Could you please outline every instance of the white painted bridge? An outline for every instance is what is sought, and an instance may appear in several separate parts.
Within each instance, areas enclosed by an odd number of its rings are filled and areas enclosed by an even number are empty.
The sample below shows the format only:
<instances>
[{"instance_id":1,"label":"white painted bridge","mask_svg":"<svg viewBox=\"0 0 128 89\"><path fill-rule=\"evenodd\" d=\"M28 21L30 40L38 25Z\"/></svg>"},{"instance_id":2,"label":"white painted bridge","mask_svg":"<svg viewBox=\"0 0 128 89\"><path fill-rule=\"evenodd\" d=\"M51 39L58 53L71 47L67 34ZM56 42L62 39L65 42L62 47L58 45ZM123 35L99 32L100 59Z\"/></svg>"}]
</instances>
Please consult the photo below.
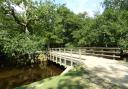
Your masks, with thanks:
<instances>
[{"instance_id":1,"label":"white painted bridge","mask_svg":"<svg viewBox=\"0 0 128 89\"><path fill-rule=\"evenodd\" d=\"M85 60L85 58L80 55L82 54L73 54L71 49L70 54L68 50L67 52L65 48L63 52L61 52L63 51L59 49L59 51L57 51L53 49L51 49L49 54L50 56L49 60L50 59L52 61L64 66L65 67L71 66L75 66L77 64L81 62L81 60Z\"/></svg>"},{"instance_id":2,"label":"white painted bridge","mask_svg":"<svg viewBox=\"0 0 128 89\"><path fill-rule=\"evenodd\" d=\"M72 48L68 49L70 48L53 48L49 49L49 58L50 56L49 60L50 60L66 67L70 66L74 66L74 65L79 63L83 63L83 61L85 61L88 57L87 55L91 56L104 57L111 59L120 59L120 49L118 48L101 48L103 47L98 48L90 47L92 48L87 47L85 48L70 49Z\"/></svg>"},{"instance_id":3,"label":"white painted bridge","mask_svg":"<svg viewBox=\"0 0 128 89\"><path fill-rule=\"evenodd\" d=\"M66 67L70 66L74 66L79 63L80 63L84 64L87 68L89 70L93 72L98 76L113 82L118 84L121 85L128 87L128 67L127 63L126 65L120 62L121 61L114 60L120 58L120 49L118 48L84 48L72 49L56 48L53 48L49 49L49 60L50 60ZM104 58L105 57L107 58Z\"/></svg>"}]
</instances>

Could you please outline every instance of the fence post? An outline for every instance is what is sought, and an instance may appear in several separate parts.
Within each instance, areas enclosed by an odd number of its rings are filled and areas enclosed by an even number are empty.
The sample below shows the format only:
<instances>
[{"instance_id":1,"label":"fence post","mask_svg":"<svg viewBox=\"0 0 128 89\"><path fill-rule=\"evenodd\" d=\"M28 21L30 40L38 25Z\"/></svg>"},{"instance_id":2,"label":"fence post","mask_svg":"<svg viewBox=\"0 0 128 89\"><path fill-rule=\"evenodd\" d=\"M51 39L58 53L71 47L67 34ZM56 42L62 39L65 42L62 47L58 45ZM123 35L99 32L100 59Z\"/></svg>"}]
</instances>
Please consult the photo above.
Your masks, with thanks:
<instances>
[{"instance_id":1,"label":"fence post","mask_svg":"<svg viewBox=\"0 0 128 89\"><path fill-rule=\"evenodd\" d=\"M54 63L54 59L55 57L53 53L53 59L52 59Z\"/></svg>"},{"instance_id":2,"label":"fence post","mask_svg":"<svg viewBox=\"0 0 128 89\"><path fill-rule=\"evenodd\" d=\"M84 54L86 55L86 47L84 50Z\"/></svg>"},{"instance_id":3,"label":"fence post","mask_svg":"<svg viewBox=\"0 0 128 89\"><path fill-rule=\"evenodd\" d=\"M126 49L124 50L122 50L122 52L120 54L123 59L124 62L127 62L127 55L128 53Z\"/></svg>"},{"instance_id":4,"label":"fence post","mask_svg":"<svg viewBox=\"0 0 128 89\"><path fill-rule=\"evenodd\" d=\"M61 52L61 48L59 48L59 52Z\"/></svg>"},{"instance_id":5,"label":"fence post","mask_svg":"<svg viewBox=\"0 0 128 89\"><path fill-rule=\"evenodd\" d=\"M50 59L49 60L53 59L51 57L51 49L49 49L50 55Z\"/></svg>"},{"instance_id":6,"label":"fence post","mask_svg":"<svg viewBox=\"0 0 128 89\"><path fill-rule=\"evenodd\" d=\"M113 56L113 60L117 59L115 58L116 56L116 49L114 49L113 53L114 51Z\"/></svg>"},{"instance_id":7,"label":"fence post","mask_svg":"<svg viewBox=\"0 0 128 89\"><path fill-rule=\"evenodd\" d=\"M64 64L66 67L66 56L64 59ZM64 47L64 55L65 57L66 50Z\"/></svg>"},{"instance_id":8,"label":"fence post","mask_svg":"<svg viewBox=\"0 0 128 89\"><path fill-rule=\"evenodd\" d=\"M92 54L92 55L96 54L94 52L95 48L91 48Z\"/></svg>"},{"instance_id":9,"label":"fence post","mask_svg":"<svg viewBox=\"0 0 128 89\"><path fill-rule=\"evenodd\" d=\"M58 63L58 56L56 56L56 58L55 62Z\"/></svg>"},{"instance_id":10,"label":"fence post","mask_svg":"<svg viewBox=\"0 0 128 89\"><path fill-rule=\"evenodd\" d=\"M71 54L71 66L73 66L73 62L72 55L72 49L70 50Z\"/></svg>"},{"instance_id":11,"label":"fence post","mask_svg":"<svg viewBox=\"0 0 128 89\"><path fill-rule=\"evenodd\" d=\"M101 55L103 58L103 51L105 50L101 49L101 53L102 51Z\"/></svg>"},{"instance_id":12,"label":"fence post","mask_svg":"<svg viewBox=\"0 0 128 89\"><path fill-rule=\"evenodd\" d=\"M113 60L115 60L115 54L113 54Z\"/></svg>"},{"instance_id":13,"label":"fence post","mask_svg":"<svg viewBox=\"0 0 128 89\"><path fill-rule=\"evenodd\" d=\"M64 47L64 56L66 51Z\"/></svg>"},{"instance_id":14,"label":"fence post","mask_svg":"<svg viewBox=\"0 0 128 89\"><path fill-rule=\"evenodd\" d=\"M61 54L57 57L59 58L60 66L62 64L61 61ZM59 53L61 53L61 49L60 47L59 49Z\"/></svg>"},{"instance_id":15,"label":"fence post","mask_svg":"<svg viewBox=\"0 0 128 89\"><path fill-rule=\"evenodd\" d=\"M81 61L81 49L79 49L79 58Z\"/></svg>"}]
</instances>

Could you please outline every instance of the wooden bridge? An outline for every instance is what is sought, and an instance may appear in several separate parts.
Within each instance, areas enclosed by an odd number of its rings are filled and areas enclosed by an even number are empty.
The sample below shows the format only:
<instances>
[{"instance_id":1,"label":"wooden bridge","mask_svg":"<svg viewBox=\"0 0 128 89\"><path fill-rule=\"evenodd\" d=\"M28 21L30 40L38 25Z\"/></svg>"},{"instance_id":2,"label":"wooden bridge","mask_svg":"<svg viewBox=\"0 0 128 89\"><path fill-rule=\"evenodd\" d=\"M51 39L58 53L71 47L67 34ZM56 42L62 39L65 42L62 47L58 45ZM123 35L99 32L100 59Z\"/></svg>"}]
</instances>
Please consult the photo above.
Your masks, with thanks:
<instances>
[{"instance_id":1,"label":"wooden bridge","mask_svg":"<svg viewBox=\"0 0 128 89\"><path fill-rule=\"evenodd\" d=\"M50 48L49 50L48 57L49 55L48 59L59 64L64 66L67 67L66 69L70 68L71 66L75 66L77 64L81 63L86 66L86 69L91 70L89 71L94 72L94 74L100 77L108 80L122 86L122 85L128 87L128 66L121 62L116 60L121 58L123 53L122 52L120 49L121 48L103 48L88 47L84 48L77 48L73 49L65 48ZM126 52L127 54L127 49Z\"/></svg>"},{"instance_id":2,"label":"wooden bridge","mask_svg":"<svg viewBox=\"0 0 128 89\"><path fill-rule=\"evenodd\" d=\"M120 59L121 57L121 52L120 48L108 48L98 47L100 48L92 47L85 47L83 48L77 48L73 49L69 48L50 48L49 50L49 54L48 52L49 57L48 59L52 61L57 63L58 64L62 65L66 67L70 66L74 66L79 63L82 63L82 61L86 60L86 56L91 56L104 57L110 59Z\"/></svg>"}]
</instances>

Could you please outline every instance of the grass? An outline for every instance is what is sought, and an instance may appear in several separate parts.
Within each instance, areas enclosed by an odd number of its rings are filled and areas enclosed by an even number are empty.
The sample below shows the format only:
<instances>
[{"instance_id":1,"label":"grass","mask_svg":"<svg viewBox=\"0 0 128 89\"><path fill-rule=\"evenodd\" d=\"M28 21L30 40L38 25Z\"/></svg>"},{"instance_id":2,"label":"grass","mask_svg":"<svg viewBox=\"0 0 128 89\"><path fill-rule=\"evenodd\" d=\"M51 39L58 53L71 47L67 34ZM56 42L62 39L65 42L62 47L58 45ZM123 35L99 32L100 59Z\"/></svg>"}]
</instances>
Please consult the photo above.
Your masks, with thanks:
<instances>
[{"instance_id":1,"label":"grass","mask_svg":"<svg viewBox=\"0 0 128 89\"><path fill-rule=\"evenodd\" d=\"M81 67L76 67L78 68L75 68L68 73L63 75L53 77L49 78L39 81L36 82L28 85L25 85L20 87L14 88L17 89L122 89L122 88L116 85L104 80L105 79L102 79L96 76L90 72ZM123 89L125 89L124 87Z\"/></svg>"}]
</instances>

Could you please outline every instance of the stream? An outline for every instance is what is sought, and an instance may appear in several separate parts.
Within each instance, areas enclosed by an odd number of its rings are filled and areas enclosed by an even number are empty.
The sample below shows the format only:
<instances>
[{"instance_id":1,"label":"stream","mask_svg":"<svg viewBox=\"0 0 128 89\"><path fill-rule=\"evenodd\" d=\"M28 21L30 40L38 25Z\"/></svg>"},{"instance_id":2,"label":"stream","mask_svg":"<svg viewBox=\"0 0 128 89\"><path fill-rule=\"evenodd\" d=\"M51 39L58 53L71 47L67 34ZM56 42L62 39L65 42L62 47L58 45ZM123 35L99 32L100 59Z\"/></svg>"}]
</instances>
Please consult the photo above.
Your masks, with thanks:
<instances>
[{"instance_id":1,"label":"stream","mask_svg":"<svg viewBox=\"0 0 128 89\"><path fill-rule=\"evenodd\" d=\"M42 64L35 64L22 67L10 67L0 68L0 89L10 89L20 86L32 83L36 81L37 81L50 77L55 76L61 74L64 70L65 68L54 63L50 61L46 61L48 62L44 64L46 65Z\"/></svg>"}]
</instances>

